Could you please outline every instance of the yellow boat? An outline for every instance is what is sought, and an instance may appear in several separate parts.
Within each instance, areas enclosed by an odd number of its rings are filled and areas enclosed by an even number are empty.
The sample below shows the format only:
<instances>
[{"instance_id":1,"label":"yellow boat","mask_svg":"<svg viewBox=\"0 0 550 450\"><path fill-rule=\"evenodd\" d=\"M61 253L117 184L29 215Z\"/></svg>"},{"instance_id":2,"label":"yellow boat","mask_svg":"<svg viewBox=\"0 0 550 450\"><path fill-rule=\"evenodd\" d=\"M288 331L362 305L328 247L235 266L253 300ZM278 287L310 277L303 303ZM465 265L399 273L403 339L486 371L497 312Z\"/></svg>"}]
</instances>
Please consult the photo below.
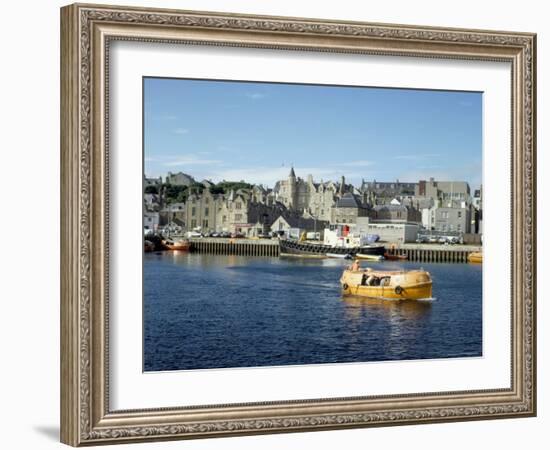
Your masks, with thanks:
<instances>
[{"instance_id":1,"label":"yellow boat","mask_svg":"<svg viewBox=\"0 0 550 450\"><path fill-rule=\"evenodd\" d=\"M432 280L429 272L422 270L400 271L376 271L369 268L362 270L356 262L353 266L344 271L340 280L342 288L343 295L348 296L360 296L364 297L388 300L427 300L432 299Z\"/></svg>"},{"instance_id":2,"label":"yellow boat","mask_svg":"<svg viewBox=\"0 0 550 450\"><path fill-rule=\"evenodd\" d=\"M468 261L471 263L482 263L483 261L483 257L482 252L473 252L468 255Z\"/></svg>"}]
</instances>

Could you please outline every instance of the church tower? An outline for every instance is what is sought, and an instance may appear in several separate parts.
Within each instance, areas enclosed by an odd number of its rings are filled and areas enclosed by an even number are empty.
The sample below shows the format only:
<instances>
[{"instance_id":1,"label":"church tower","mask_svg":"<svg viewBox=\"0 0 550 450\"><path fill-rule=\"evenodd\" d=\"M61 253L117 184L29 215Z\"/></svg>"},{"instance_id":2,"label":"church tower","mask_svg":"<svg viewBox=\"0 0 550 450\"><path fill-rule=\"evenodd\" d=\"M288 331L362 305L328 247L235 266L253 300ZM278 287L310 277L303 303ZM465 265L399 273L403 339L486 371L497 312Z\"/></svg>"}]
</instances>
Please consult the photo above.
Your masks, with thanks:
<instances>
[{"instance_id":1,"label":"church tower","mask_svg":"<svg viewBox=\"0 0 550 450\"><path fill-rule=\"evenodd\" d=\"M340 196L343 196L345 192L345 177L342 175L341 179L340 188L339 192Z\"/></svg>"},{"instance_id":2,"label":"church tower","mask_svg":"<svg viewBox=\"0 0 550 450\"><path fill-rule=\"evenodd\" d=\"M297 202L297 187L296 176L293 167L291 167L291 170L288 178L289 190L289 204L290 208L294 208L296 206Z\"/></svg>"}]
</instances>

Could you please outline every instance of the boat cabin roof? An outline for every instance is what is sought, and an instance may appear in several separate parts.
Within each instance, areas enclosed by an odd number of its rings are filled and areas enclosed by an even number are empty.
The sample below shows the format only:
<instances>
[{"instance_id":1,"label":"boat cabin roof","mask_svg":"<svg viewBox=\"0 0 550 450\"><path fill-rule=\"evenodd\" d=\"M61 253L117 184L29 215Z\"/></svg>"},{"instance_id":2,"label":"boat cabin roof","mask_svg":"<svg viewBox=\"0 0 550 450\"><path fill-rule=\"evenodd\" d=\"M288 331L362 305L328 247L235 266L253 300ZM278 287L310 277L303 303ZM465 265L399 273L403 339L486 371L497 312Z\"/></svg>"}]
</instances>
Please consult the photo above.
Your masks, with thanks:
<instances>
[{"instance_id":1,"label":"boat cabin roof","mask_svg":"<svg viewBox=\"0 0 550 450\"><path fill-rule=\"evenodd\" d=\"M372 268L367 268L363 269L359 268L361 269L355 271L347 268L346 272L355 273L364 273L378 277L384 277L398 275L406 274L421 273L427 272L423 270L414 270L406 271L404 270L386 271L373 270Z\"/></svg>"}]
</instances>

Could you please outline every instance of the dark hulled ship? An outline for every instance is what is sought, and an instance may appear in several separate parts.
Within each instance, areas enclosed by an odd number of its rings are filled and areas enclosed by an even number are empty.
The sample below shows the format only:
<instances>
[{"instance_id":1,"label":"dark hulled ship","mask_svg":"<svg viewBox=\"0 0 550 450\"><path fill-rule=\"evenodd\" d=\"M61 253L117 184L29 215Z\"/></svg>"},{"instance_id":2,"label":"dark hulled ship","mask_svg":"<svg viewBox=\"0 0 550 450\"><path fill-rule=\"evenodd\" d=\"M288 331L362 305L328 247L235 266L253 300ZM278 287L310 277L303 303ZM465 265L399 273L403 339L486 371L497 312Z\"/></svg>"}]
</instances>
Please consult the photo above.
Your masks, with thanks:
<instances>
[{"instance_id":1,"label":"dark hulled ship","mask_svg":"<svg viewBox=\"0 0 550 450\"><path fill-rule=\"evenodd\" d=\"M378 255L383 256L385 252L384 246L379 244L369 244L361 246L336 246L319 243L305 242L289 239L282 239L279 241L280 251L281 255L288 254L293 255L316 256L323 257L328 254L341 255L347 255L354 256L358 253L370 255Z\"/></svg>"}]
</instances>

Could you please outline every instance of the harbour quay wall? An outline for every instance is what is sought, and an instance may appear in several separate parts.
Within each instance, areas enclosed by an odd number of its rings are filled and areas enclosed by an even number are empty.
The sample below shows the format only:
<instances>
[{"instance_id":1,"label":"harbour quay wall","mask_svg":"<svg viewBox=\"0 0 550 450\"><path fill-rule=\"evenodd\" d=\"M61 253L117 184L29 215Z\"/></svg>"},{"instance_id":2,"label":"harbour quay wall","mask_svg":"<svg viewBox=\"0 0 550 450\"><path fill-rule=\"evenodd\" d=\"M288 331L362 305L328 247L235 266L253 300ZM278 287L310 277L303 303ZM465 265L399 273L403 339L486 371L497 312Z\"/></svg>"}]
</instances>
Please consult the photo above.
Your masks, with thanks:
<instances>
[{"instance_id":1,"label":"harbour quay wall","mask_svg":"<svg viewBox=\"0 0 550 450\"><path fill-rule=\"evenodd\" d=\"M190 238L191 247L191 251L202 253L233 255L261 256L279 257L279 244L277 240L261 239L256 240L239 238L235 239L227 238Z\"/></svg>"},{"instance_id":2,"label":"harbour quay wall","mask_svg":"<svg viewBox=\"0 0 550 450\"><path fill-rule=\"evenodd\" d=\"M238 239L222 238L191 238L191 251L202 253L226 255L260 256L271 257L279 257L279 245L277 240L261 239L256 240L239 238ZM407 260L419 262L466 263L469 253L482 251L482 246L464 245L413 244L402 244L395 246L389 243L384 243L386 250L389 254L407 256Z\"/></svg>"},{"instance_id":3,"label":"harbour quay wall","mask_svg":"<svg viewBox=\"0 0 550 450\"><path fill-rule=\"evenodd\" d=\"M482 251L482 246L466 245L448 245L426 244L401 244L397 247L387 243L386 250L389 254L406 256L408 260L412 261L423 262L461 263L468 263L468 255L473 252L478 252Z\"/></svg>"}]
</instances>

